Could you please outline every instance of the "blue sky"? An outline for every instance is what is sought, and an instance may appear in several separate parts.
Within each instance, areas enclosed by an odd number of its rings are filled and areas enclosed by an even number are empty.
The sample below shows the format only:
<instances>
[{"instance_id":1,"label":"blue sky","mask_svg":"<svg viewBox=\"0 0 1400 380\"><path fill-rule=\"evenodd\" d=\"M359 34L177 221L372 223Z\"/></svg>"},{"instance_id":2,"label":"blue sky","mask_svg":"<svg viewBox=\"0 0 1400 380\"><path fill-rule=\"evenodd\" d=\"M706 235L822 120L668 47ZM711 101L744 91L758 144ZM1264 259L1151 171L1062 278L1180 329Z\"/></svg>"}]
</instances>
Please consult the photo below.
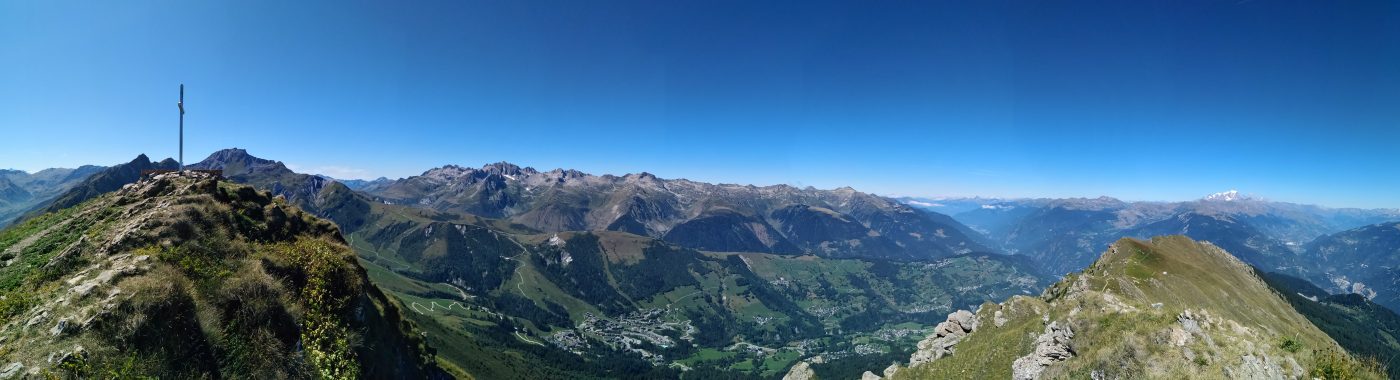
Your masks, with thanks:
<instances>
[{"instance_id":1,"label":"blue sky","mask_svg":"<svg viewBox=\"0 0 1400 380\"><path fill-rule=\"evenodd\" d=\"M136 155L175 156L176 86L187 84L187 163L218 149L237 146L305 171L348 177L409 176L443 164L478 165L502 160L543 169L566 167L597 173L651 172L663 177L734 183L846 186L888 195L1111 196L1135 200L1180 200L1231 188L1275 199L1339 206L1400 207L1400 56L1400 3L1380 1L966 2L575 1L315 2L128 2L0 1L0 166L29 170L125 162Z\"/></svg>"}]
</instances>

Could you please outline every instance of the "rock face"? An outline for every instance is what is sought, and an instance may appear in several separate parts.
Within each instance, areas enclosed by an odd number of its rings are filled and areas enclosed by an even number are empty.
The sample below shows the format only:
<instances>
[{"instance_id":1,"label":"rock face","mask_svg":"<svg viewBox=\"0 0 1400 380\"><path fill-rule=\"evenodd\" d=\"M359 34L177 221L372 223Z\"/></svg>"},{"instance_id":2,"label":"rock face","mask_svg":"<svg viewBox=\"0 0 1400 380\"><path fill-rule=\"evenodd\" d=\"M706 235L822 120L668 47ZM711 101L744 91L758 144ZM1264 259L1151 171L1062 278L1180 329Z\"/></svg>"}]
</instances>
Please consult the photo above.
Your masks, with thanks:
<instances>
[{"instance_id":1,"label":"rock face","mask_svg":"<svg viewBox=\"0 0 1400 380\"><path fill-rule=\"evenodd\" d=\"M1037 338L1035 348L1033 352L1014 361L1012 367L1014 380L1029 380L1036 379L1045 368L1055 363L1067 360L1075 355L1070 345L1074 333L1068 325L1063 325L1057 322L1051 322L1045 329L1044 333Z\"/></svg>"},{"instance_id":2,"label":"rock face","mask_svg":"<svg viewBox=\"0 0 1400 380\"><path fill-rule=\"evenodd\" d=\"M18 377L24 369L24 364L17 362L12 362L0 369L0 379L9 379Z\"/></svg>"},{"instance_id":3,"label":"rock face","mask_svg":"<svg viewBox=\"0 0 1400 380\"><path fill-rule=\"evenodd\" d=\"M1280 364L1266 356L1243 355L1241 364L1235 368L1227 369L1227 377L1239 379L1282 379L1286 378Z\"/></svg>"},{"instance_id":4,"label":"rock face","mask_svg":"<svg viewBox=\"0 0 1400 380\"><path fill-rule=\"evenodd\" d=\"M811 380L816 379L815 373L807 362L802 361L795 364L783 378L783 380Z\"/></svg>"},{"instance_id":5,"label":"rock face","mask_svg":"<svg viewBox=\"0 0 1400 380\"><path fill-rule=\"evenodd\" d=\"M958 310L948 316L946 321L937 325L933 334L918 343L918 350L911 356L910 363L911 367L936 360L953 353L953 346L977 328L979 322L977 316L968 310Z\"/></svg>"}]
</instances>

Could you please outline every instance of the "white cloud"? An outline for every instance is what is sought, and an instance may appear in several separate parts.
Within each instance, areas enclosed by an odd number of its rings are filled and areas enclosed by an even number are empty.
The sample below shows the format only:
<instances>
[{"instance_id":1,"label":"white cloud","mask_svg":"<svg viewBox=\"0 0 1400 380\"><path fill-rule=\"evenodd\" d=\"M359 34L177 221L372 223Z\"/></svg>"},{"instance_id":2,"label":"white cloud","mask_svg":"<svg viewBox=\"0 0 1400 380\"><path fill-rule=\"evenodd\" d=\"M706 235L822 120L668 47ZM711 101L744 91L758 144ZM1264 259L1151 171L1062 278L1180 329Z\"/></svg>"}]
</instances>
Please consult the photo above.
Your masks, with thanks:
<instances>
[{"instance_id":1,"label":"white cloud","mask_svg":"<svg viewBox=\"0 0 1400 380\"><path fill-rule=\"evenodd\" d=\"M318 174L327 176L338 179L374 179L367 170L349 167L332 165L318 166L304 166L287 163L286 166L295 172L309 174Z\"/></svg>"}]
</instances>

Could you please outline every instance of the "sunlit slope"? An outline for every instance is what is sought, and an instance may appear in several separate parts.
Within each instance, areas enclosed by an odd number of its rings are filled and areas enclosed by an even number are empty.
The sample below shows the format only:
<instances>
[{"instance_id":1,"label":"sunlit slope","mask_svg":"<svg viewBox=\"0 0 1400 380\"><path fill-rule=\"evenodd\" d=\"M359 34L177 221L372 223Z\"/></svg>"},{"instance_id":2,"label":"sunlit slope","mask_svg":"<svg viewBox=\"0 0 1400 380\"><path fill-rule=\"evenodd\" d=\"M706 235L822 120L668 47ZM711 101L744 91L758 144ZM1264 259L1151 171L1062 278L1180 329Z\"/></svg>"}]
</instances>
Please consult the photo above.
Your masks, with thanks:
<instances>
[{"instance_id":1,"label":"sunlit slope","mask_svg":"<svg viewBox=\"0 0 1400 380\"><path fill-rule=\"evenodd\" d=\"M1335 342L1296 311L1256 275L1254 270L1228 253L1208 243L1195 242L1179 235L1148 240L1123 239L1115 243L1089 268L1050 287L1041 297L1015 297L1000 304L984 304L970 320L975 328L959 340L961 333L935 334L924 344L925 358L943 356L935 360L887 372L897 379L973 378L1217 378L1384 377L1376 369L1363 366L1343 352Z\"/></svg>"}]
</instances>

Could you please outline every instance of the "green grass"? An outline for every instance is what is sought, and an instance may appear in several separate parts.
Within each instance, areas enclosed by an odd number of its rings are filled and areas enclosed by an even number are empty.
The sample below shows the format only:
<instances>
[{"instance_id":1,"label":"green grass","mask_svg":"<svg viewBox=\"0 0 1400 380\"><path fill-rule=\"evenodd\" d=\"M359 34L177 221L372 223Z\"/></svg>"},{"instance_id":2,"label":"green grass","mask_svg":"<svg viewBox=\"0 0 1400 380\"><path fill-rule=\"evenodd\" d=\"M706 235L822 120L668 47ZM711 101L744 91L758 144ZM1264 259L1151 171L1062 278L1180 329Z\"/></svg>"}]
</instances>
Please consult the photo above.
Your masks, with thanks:
<instances>
[{"instance_id":1,"label":"green grass","mask_svg":"<svg viewBox=\"0 0 1400 380\"><path fill-rule=\"evenodd\" d=\"M692 356L679 361L682 363L693 367L708 362L719 361L735 357L739 354L732 351L724 351L713 348L704 348L697 350Z\"/></svg>"},{"instance_id":2,"label":"green grass","mask_svg":"<svg viewBox=\"0 0 1400 380\"><path fill-rule=\"evenodd\" d=\"M785 373L789 367L795 363L801 357L798 352L790 350L780 350L777 352L767 356L763 359L761 375L766 377L779 375Z\"/></svg>"},{"instance_id":3,"label":"green grass","mask_svg":"<svg viewBox=\"0 0 1400 380\"><path fill-rule=\"evenodd\" d=\"M926 365L902 370L898 378L905 379L1006 379L1011 378L1011 362L1033 349L1034 339L1044 329L1041 320L1029 312L1032 307L1046 307L1040 300L1024 299L1024 303L1018 307L1022 313L1027 313L1001 327L986 324L974 334L956 345L956 359L947 359L935 361ZM983 321L989 321L998 306L992 306L978 314Z\"/></svg>"}]
</instances>

